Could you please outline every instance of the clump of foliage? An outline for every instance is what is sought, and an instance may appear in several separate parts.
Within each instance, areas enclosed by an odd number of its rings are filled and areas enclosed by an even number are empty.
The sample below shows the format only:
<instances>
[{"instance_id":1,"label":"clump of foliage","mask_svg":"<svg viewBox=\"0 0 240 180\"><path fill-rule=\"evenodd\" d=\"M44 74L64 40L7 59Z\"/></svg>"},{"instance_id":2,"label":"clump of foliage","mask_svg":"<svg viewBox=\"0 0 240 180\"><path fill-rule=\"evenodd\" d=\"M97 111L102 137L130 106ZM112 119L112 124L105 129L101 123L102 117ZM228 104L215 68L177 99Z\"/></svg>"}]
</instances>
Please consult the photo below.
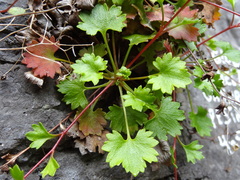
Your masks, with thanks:
<instances>
[{"instance_id":1,"label":"clump of foliage","mask_svg":"<svg viewBox=\"0 0 240 180\"><path fill-rule=\"evenodd\" d=\"M62 68L64 63L69 64L67 76L57 85L58 89L64 96L63 101L76 111L75 117L71 124L59 134L50 134L41 123L32 126L34 131L28 132L25 136L32 142L29 147L39 149L48 139L59 138L56 144L36 166L25 175L16 165L10 171L14 178L19 180L25 178L45 159L50 156L48 163L42 172L43 178L47 175L53 176L60 166L53 157L56 147L64 135L77 123L78 130L86 137L92 139L94 143L91 148L96 149L100 152L104 151L108 153L106 161L112 167L120 165L128 172L135 176L144 171L147 162L158 162L159 153L155 148L162 140L166 141L170 138L176 138L186 153L187 161L193 163L204 158L201 150L203 146L196 140L188 144L183 144L179 138L182 134L182 122L189 117L191 126L201 136L210 136L212 124L211 119L207 117L207 110L202 107L198 107L196 112L191 105L191 111L188 116L180 107L180 103L176 101L177 89L182 88L188 91L187 86L192 84L208 95L229 99L221 93L222 81L219 74L215 72L211 64L211 60L199 60L194 53L198 51L199 46L207 43L210 48L216 48L216 41L204 38L208 26L213 26L214 22L220 18L219 7L220 1L216 1L216 5L210 5L205 1L193 1L189 0L177 1L152 0L146 1L141 0L137 1L108 0L97 2L95 6L87 10L82 10L79 14L80 21L77 26L88 38L93 36L98 40L92 46L82 48L79 53L80 57L76 60L66 60L55 57L55 52L59 49L53 36L48 38L43 36L29 43L24 54L22 62L32 69L32 73L36 78L53 77L57 74L63 76ZM239 62L240 53L225 42L221 42L219 47L224 51L221 55L227 56L230 60ZM107 102L107 108L101 106L103 100ZM210 6L215 11L208 11ZM235 2L229 0L233 7ZM171 154L174 160L174 153ZM237 26L232 25L232 29Z\"/></svg>"}]
</instances>

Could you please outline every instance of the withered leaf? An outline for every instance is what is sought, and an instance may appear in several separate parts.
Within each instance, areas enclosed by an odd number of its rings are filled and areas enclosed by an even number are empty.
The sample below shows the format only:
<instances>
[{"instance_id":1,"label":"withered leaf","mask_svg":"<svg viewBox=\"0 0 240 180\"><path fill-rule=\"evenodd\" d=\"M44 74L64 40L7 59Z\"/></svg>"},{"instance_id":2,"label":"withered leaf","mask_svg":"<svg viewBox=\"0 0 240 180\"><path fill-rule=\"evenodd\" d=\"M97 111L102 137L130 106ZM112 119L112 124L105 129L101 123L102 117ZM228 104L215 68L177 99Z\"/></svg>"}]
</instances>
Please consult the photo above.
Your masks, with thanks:
<instances>
[{"instance_id":1,"label":"withered leaf","mask_svg":"<svg viewBox=\"0 0 240 180\"><path fill-rule=\"evenodd\" d=\"M88 153L97 152L102 154L105 152L102 149L102 147L105 141L107 140L106 135L107 134L110 132L106 130L103 130L101 136L96 135L92 135L86 136L86 138L82 140L78 139L75 140L75 148L79 148L80 153L83 155L87 154Z\"/></svg>"},{"instance_id":2,"label":"withered leaf","mask_svg":"<svg viewBox=\"0 0 240 180\"><path fill-rule=\"evenodd\" d=\"M91 110L87 110L84 114L79 120L79 130L86 136L88 136L90 134L97 135L101 135L103 128L107 123L107 122L104 117L105 114L106 113L101 110L103 109L98 109L94 111L90 109Z\"/></svg>"},{"instance_id":3,"label":"withered leaf","mask_svg":"<svg viewBox=\"0 0 240 180\"><path fill-rule=\"evenodd\" d=\"M200 15L203 19L203 20L207 25L212 26L215 21L219 20L221 15L219 11L219 8L204 2L200 3L197 4L203 4L203 9L200 13L199 11L199 17ZM219 5L220 5L223 3L219 0L209 0L209 1Z\"/></svg>"},{"instance_id":4,"label":"withered leaf","mask_svg":"<svg viewBox=\"0 0 240 180\"><path fill-rule=\"evenodd\" d=\"M215 74L213 73L215 72L210 71L212 72L209 72L203 75L201 79L202 80L208 79L209 80L213 78Z\"/></svg>"},{"instance_id":5,"label":"withered leaf","mask_svg":"<svg viewBox=\"0 0 240 180\"><path fill-rule=\"evenodd\" d=\"M221 112L224 116L225 115L224 112L224 108L225 110L226 106L225 102L222 101L215 109L219 110L215 113L217 114L221 114Z\"/></svg>"},{"instance_id":6,"label":"withered leaf","mask_svg":"<svg viewBox=\"0 0 240 180\"><path fill-rule=\"evenodd\" d=\"M58 49L59 47L55 45L55 39L53 35L49 40L46 38L43 39L41 36L38 40L33 40L31 44L28 44L28 46L26 49L27 52L23 53L24 58L22 61L22 63L27 65L28 68L32 68L33 74L34 76L42 78L42 77L47 76L53 78L54 78L55 73L61 74L61 70L60 67L62 66L60 62L55 61L56 57L55 58L54 54Z\"/></svg>"}]
</instances>

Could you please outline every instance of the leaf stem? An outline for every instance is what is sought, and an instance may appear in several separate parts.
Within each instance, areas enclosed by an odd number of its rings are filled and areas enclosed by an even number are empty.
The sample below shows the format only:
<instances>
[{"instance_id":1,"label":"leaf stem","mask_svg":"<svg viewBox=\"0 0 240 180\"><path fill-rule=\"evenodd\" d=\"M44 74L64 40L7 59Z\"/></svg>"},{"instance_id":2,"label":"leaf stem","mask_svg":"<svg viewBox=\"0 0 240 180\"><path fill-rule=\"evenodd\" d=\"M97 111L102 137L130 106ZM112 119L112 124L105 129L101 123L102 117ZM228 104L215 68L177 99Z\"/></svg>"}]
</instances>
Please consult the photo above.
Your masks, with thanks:
<instances>
[{"instance_id":1,"label":"leaf stem","mask_svg":"<svg viewBox=\"0 0 240 180\"><path fill-rule=\"evenodd\" d=\"M116 45L115 40L114 31L112 31L112 44L113 54L113 58L116 65L118 64L117 61L117 56L116 49Z\"/></svg>"},{"instance_id":2,"label":"leaf stem","mask_svg":"<svg viewBox=\"0 0 240 180\"><path fill-rule=\"evenodd\" d=\"M144 76L140 77L133 77L126 80L126 81L129 80L141 80L149 78L149 76Z\"/></svg>"},{"instance_id":3,"label":"leaf stem","mask_svg":"<svg viewBox=\"0 0 240 180\"><path fill-rule=\"evenodd\" d=\"M67 63L72 64L74 63L68 60L63 59L54 57L54 60L62 62L66 62Z\"/></svg>"},{"instance_id":4,"label":"leaf stem","mask_svg":"<svg viewBox=\"0 0 240 180\"><path fill-rule=\"evenodd\" d=\"M127 134L127 139L131 139L130 133L129 129L127 116L126 109L124 104L124 100L122 96L123 96L122 87L120 86L118 86L121 99L123 110L125 122Z\"/></svg>"},{"instance_id":5,"label":"leaf stem","mask_svg":"<svg viewBox=\"0 0 240 180\"><path fill-rule=\"evenodd\" d=\"M190 91L188 88L188 86L186 86L187 94L190 106L190 108L193 113L195 113L194 110L191 96Z\"/></svg>"},{"instance_id":6,"label":"leaf stem","mask_svg":"<svg viewBox=\"0 0 240 180\"><path fill-rule=\"evenodd\" d=\"M122 86L125 90L133 93L134 92L128 85L128 84L123 81L121 83Z\"/></svg>"},{"instance_id":7,"label":"leaf stem","mask_svg":"<svg viewBox=\"0 0 240 180\"><path fill-rule=\"evenodd\" d=\"M61 135L55 144L49 152L34 166L28 171L29 172L25 174L24 179L28 177L44 160L55 151L56 148L59 144L62 139L66 134L69 130L79 119L91 106L92 105L93 105L96 100L112 86L115 82L116 81L111 81L97 96L84 108L81 112L72 122L61 134Z\"/></svg>"},{"instance_id":8,"label":"leaf stem","mask_svg":"<svg viewBox=\"0 0 240 180\"><path fill-rule=\"evenodd\" d=\"M106 46L109 56L111 63L115 74L117 72L117 68L115 67L117 67L114 61L110 48L106 37L106 33L102 33L102 35L104 42L106 45Z\"/></svg>"},{"instance_id":9,"label":"leaf stem","mask_svg":"<svg viewBox=\"0 0 240 180\"><path fill-rule=\"evenodd\" d=\"M111 84L111 81L108 82L100 85L88 87L85 86L86 90L90 90L95 89L106 87L110 82Z\"/></svg>"},{"instance_id":10,"label":"leaf stem","mask_svg":"<svg viewBox=\"0 0 240 180\"><path fill-rule=\"evenodd\" d=\"M125 56L122 66L125 66L128 58L129 56L129 54L133 46L131 45L132 46L129 45L128 49Z\"/></svg>"},{"instance_id":11,"label":"leaf stem","mask_svg":"<svg viewBox=\"0 0 240 180\"><path fill-rule=\"evenodd\" d=\"M176 165L177 157L176 145L177 141L177 137L174 137L173 148L174 163ZM175 166L174 167L174 180L178 180L178 171L176 166Z\"/></svg>"},{"instance_id":12,"label":"leaf stem","mask_svg":"<svg viewBox=\"0 0 240 180\"><path fill-rule=\"evenodd\" d=\"M185 146L180 139L179 136L176 136L177 139L181 146Z\"/></svg>"}]
</instances>

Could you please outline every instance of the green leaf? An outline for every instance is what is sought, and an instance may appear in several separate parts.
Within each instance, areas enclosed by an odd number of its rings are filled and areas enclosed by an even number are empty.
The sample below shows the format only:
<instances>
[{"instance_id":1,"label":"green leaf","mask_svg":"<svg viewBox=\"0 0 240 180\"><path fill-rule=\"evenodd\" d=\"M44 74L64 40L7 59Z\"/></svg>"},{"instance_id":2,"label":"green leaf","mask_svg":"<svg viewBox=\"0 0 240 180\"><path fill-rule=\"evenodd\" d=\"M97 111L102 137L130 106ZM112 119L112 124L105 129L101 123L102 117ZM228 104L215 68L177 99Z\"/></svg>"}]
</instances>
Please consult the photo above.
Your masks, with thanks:
<instances>
[{"instance_id":1,"label":"green leaf","mask_svg":"<svg viewBox=\"0 0 240 180\"><path fill-rule=\"evenodd\" d=\"M133 34L134 35L125 36L124 39L126 39L130 41L129 47L130 46L137 45L144 42L148 42L148 40L153 38L155 35L156 34L149 35Z\"/></svg>"},{"instance_id":2,"label":"green leaf","mask_svg":"<svg viewBox=\"0 0 240 180\"><path fill-rule=\"evenodd\" d=\"M181 18L173 18L175 19L171 22L176 24L173 24L179 26L185 25L198 23L201 21L198 19L193 19L184 17L183 19Z\"/></svg>"},{"instance_id":3,"label":"green leaf","mask_svg":"<svg viewBox=\"0 0 240 180\"><path fill-rule=\"evenodd\" d=\"M102 33L105 37L107 30L112 30L120 32L122 31L122 29L127 25L123 22L126 20L126 15L122 13L121 8L114 5L109 8L108 8L106 4L98 4L91 10L93 11L89 14L88 12L81 12L79 16L82 21L83 22L79 22L78 28L85 31L89 35L96 35L98 31Z\"/></svg>"},{"instance_id":4,"label":"green leaf","mask_svg":"<svg viewBox=\"0 0 240 180\"><path fill-rule=\"evenodd\" d=\"M47 175L54 176L56 172L56 170L60 167L58 163L54 158L55 157L51 156L48 162L46 167L41 172L43 178Z\"/></svg>"},{"instance_id":5,"label":"green leaf","mask_svg":"<svg viewBox=\"0 0 240 180\"><path fill-rule=\"evenodd\" d=\"M85 53L83 57L79 60L77 60L75 64L74 64L70 66L74 69L74 73L80 74L81 76L81 81L88 82L88 81L92 81L95 86L99 81L99 79L103 79L103 72L98 72L107 68L107 61L100 57L101 56L96 56L92 53L93 54L89 54Z\"/></svg>"},{"instance_id":6,"label":"green leaf","mask_svg":"<svg viewBox=\"0 0 240 180\"><path fill-rule=\"evenodd\" d=\"M65 94L63 100L67 104L71 104L71 109L75 109L79 107L80 107L84 108L88 103L88 101L84 93L84 92L86 89L85 85L84 87L84 81L83 83L78 75L77 78L72 80L69 76L69 78L65 80L60 82L57 86L59 89L57 90L63 94Z\"/></svg>"},{"instance_id":7,"label":"green leaf","mask_svg":"<svg viewBox=\"0 0 240 180\"><path fill-rule=\"evenodd\" d=\"M46 141L51 139L57 137L57 135L51 134L47 131L41 122L39 122L37 126L37 124L33 124L32 127L34 130L35 131L31 131L27 133L26 132L26 136L28 140L33 141L30 145L31 148L34 148L39 149Z\"/></svg>"},{"instance_id":8,"label":"green leaf","mask_svg":"<svg viewBox=\"0 0 240 180\"><path fill-rule=\"evenodd\" d=\"M163 140L167 140L167 136L165 135L169 134L174 137L177 135L180 135L181 133L182 126L179 124L178 120L181 121L185 119L184 112L185 111L179 110L180 104L181 103L176 102L172 102L172 101L171 97L167 97L162 99L162 103L159 109L155 112L155 116L151 119L145 124L146 129L152 131L154 136L156 136L160 139Z\"/></svg>"},{"instance_id":9,"label":"green leaf","mask_svg":"<svg viewBox=\"0 0 240 180\"><path fill-rule=\"evenodd\" d=\"M95 55L95 56L99 56L102 57L106 55L107 53L106 49L106 45L104 44L96 44L98 45L87 47L89 48L84 48L80 50L79 54L81 57L84 56L85 53L91 54L92 53L96 54Z\"/></svg>"},{"instance_id":10,"label":"green leaf","mask_svg":"<svg viewBox=\"0 0 240 180\"><path fill-rule=\"evenodd\" d=\"M194 79L195 85L193 86L199 89L204 92L207 96L212 95L213 95L214 89L211 84L207 79L205 80L201 80L201 78L196 78Z\"/></svg>"},{"instance_id":11,"label":"green leaf","mask_svg":"<svg viewBox=\"0 0 240 180\"><path fill-rule=\"evenodd\" d=\"M9 9L8 12L10 14L15 15L24 14L25 13L25 9L24 9L20 7L13 7Z\"/></svg>"},{"instance_id":12,"label":"green leaf","mask_svg":"<svg viewBox=\"0 0 240 180\"><path fill-rule=\"evenodd\" d=\"M124 118L123 108L119 107L120 106L112 105L114 106L110 106L109 109L110 111L106 114L105 118L111 120L111 122L110 127L114 130L121 132L127 133L126 128L126 126ZM143 125L143 123L147 121L147 116L145 113L134 110L130 107L127 107L126 110L128 122L128 126L131 134L132 134L139 129L138 125Z\"/></svg>"},{"instance_id":13,"label":"green leaf","mask_svg":"<svg viewBox=\"0 0 240 180\"><path fill-rule=\"evenodd\" d=\"M116 75L121 77L121 76L125 78L126 79L128 79L131 74L131 70L127 68L124 66L122 66L118 71Z\"/></svg>"},{"instance_id":14,"label":"green leaf","mask_svg":"<svg viewBox=\"0 0 240 180\"><path fill-rule=\"evenodd\" d=\"M149 92L152 91L148 88L142 88L142 86L137 87L139 88L135 88L133 93L128 91L126 95L123 95L123 97L125 100L125 101L124 105L127 106L125 107L130 106L134 109L140 111L142 111L144 106L149 108L152 109L156 106L152 105L156 98L155 97L152 93Z\"/></svg>"},{"instance_id":15,"label":"green leaf","mask_svg":"<svg viewBox=\"0 0 240 180\"><path fill-rule=\"evenodd\" d=\"M135 138L133 139L129 138L125 140L117 131L113 131L113 133L111 133L107 134L108 141L105 141L105 142L102 148L105 151L109 152L107 156L106 162L109 162L111 168L112 167L117 166L121 164L121 162L124 169L125 167L126 172L131 172L134 176L138 176L139 172L144 172L144 168L146 167L146 161L150 163L153 162L157 162L157 157L158 153L153 147L157 145L158 141L151 137L152 132L151 132L143 129L139 130Z\"/></svg>"},{"instance_id":16,"label":"green leaf","mask_svg":"<svg viewBox=\"0 0 240 180\"><path fill-rule=\"evenodd\" d=\"M227 0L231 5L234 10L235 7L235 0Z\"/></svg>"},{"instance_id":17,"label":"green leaf","mask_svg":"<svg viewBox=\"0 0 240 180\"><path fill-rule=\"evenodd\" d=\"M149 48L141 55L144 57L144 61L148 62L147 63L147 67L149 72L151 72L156 69L153 64L153 62L156 58L156 52L159 52L165 49L162 41L157 41L157 42L155 41L151 46L151 48ZM140 50L145 46L141 46L141 49L138 50Z\"/></svg>"},{"instance_id":18,"label":"green leaf","mask_svg":"<svg viewBox=\"0 0 240 180\"><path fill-rule=\"evenodd\" d=\"M232 46L229 42L221 41L210 40L207 44L211 49L216 50L216 48L219 48L223 50L222 55L227 57L230 61L236 62L240 62L240 50L237 50L234 48Z\"/></svg>"},{"instance_id":19,"label":"green leaf","mask_svg":"<svg viewBox=\"0 0 240 180\"><path fill-rule=\"evenodd\" d=\"M123 0L112 0L113 3L117 5L123 5L121 4L125 1Z\"/></svg>"},{"instance_id":20,"label":"green leaf","mask_svg":"<svg viewBox=\"0 0 240 180\"><path fill-rule=\"evenodd\" d=\"M202 69L198 66L195 66L195 68L193 72L194 75L200 78L202 78L202 77L204 73Z\"/></svg>"},{"instance_id":21,"label":"green leaf","mask_svg":"<svg viewBox=\"0 0 240 180\"><path fill-rule=\"evenodd\" d=\"M208 29L206 24L201 22L199 22L195 24L194 27L198 28L199 35L200 34L202 34L206 32L207 30Z\"/></svg>"},{"instance_id":22,"label":"green leaf","mask_svg":"<svg viewBox=\"0 0 240 180\"><path fill-rule=\"evenodd\" d=\"M204 158L205 157L201 154L203 153L197 150L201 149L203 146L204 145L199 145L197 140L195 141L194 141L187 145L183 145L182 143L182 145L185 151L187 156L187 161L189 162L193 162L191 163L195 164L197 158L197 160L200 160Z\"/></svg>"},{"instance_id":23,"label":"green leaf","mask_svg":"<svg viewBox=\"0 0 240 180\"><path fill-rule=\"evenodd\" d=\"M213 126L211 119L207 117L207 115L208 111L202 107L199 106L198 108L198 112L195 114L194 112L190 112L189 115L190 120L191 118L191 126L196 128L197 131L200 136L210 136L211 134L211 128L209 128Z\"/></svg>"},{"instance_id":24,"label":"green leaf","mask_svg":"<svg viewBox=\"0 0 240 180\"><path fill-rule=\"evenodd\" d=\"M198 48L196 47L196 43L193 41L190 42L186 40L184 40L184 42L191 51L198 51Z\"/></svg>"},{"instance_id":25,"label":"green leaf","mask_svg":"<svg viewBox=\"0 0 240 180\"><path fill-rule=\"evenodd\" d=\"M218 90L219 92L221 89L224 85L223 86L223 81L224 80L220 79L220 74L215 74L212 81L213 81L213 82ZM218 94L214 91L215 94L213 95L218 96Z\"/></svg>"},{"instance_id":26,"label":"green leaf","mask_svg":"<svg viewBox=\"0 0 240 180\"><path fill-rule=\"evenodd\" d=\"M184 87L192 82L190 78L190 74L188 73L185 65L186 63L182 61L181 61L179 57L172 57L172 53L167 53L169 54L164 54L162 58L158 57L153 63L153 65L160 71L156 74L150 75L149 78L148 84L153 84L153 90L157 90L161 89L162 92L165 93L171 94L174 89L174 87L180 88L180 87L184 88Z\"/></svg>"},{"instance_id":27,"label":"green leaf","mask_svg":"<svg viewBox=\"0 0 240 180\"><path fill-rule=\"evenodd\" d=\"M231 49L230 49L224 52L223 55L225 56L231 61L239 63L240 61L240 50L237 50L233 48Z\"/></svg>"},{"instance_id":28,"label":"green leaf","mask_svg":"<svg viewBox=\"0 0 240 180\"><path fill-rule=\"evenodd\" d=\"M20 170L19 166L16 164L12 167L14 168L10 168L10 173L11 175L14 180L24 180L24 171Z\"/></svg>"},{"instance_id":29,"label":"green leaf","mask_svg":"<svg viewBox=\"0 0 240 180\"><path fill-rule=\"evenodd\" d=\"M181 7L188 1L186 0L179 0L181 1L177 1L174 5L176 7ZM194 5L192 0L188 3L188 6L193 6Z\"/></svg>"},{"instance_id":30,"label":"green leaf","mask_svg":"<svg viewBox=\"0 0 240 180\"><path fill-rule=\"evenodd\" d=\"M206 79L207 80L201 80L201 78L203 74L201 70L199 70L196 66L195 72L194 70L194 75L198 76L199 77L194 79L195 85L193 86L199 89L202 91L208 96L210 95L219 96L219 95L213 87L211 83ZM223 80L220 79L220 74L215 74L212 80L212 81L215 85L218 90L219 92L223 86Z\"/></svg>"}]
</instances>

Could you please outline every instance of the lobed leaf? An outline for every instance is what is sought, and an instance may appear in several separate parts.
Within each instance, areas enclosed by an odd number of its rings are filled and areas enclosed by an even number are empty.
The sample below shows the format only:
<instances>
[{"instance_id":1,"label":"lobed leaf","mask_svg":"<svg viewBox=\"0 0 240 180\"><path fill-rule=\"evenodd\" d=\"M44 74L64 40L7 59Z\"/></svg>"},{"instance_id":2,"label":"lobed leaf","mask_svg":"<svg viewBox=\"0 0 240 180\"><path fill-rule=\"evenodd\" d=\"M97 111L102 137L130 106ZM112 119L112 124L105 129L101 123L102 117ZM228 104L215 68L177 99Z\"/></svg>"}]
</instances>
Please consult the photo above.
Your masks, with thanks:
<instances>
[{"instance_id":1,"label":"lobed leaf","mask_svg":"<svg viewBox=\"0 0 240 180\"><path fill-rule=\"evenodd\" d=\"M149 35L133 34L134 35L125 36L124 39L126 39L130 41L129 47L130 46L137 45L144 42L148 42L148 40L153 38L155 35L156 34Z\"/></svg>"},{"instance_id":2,"label":"lobed leaf","mask_svg":"<svg viewBox=\"0 0 240 180\"><path fill-rule=\"evenodd\" d=\"M106 115L105 117L111 121L110 127L114 130L121 132L127 133L126 130L126 126L124 118L123 108L119 107L120 106L112 105L114 106L110 106L109 109L110 110ZM130 107L127 107L126 110L128 122L128 127L130 131L131 135L132 134L139 129L138 127L139 125L143 125L143 123L147 121L147 116L145 113L141 112L135 110Z\"/></svg>"},{"instance_id":3,"label":"lobed leaf","mask_svg":"<svg viewBox=\"0 0 240 180\"><path fill-rule=\"evenodd\" d=\"M148 84L152 84L153 85L152 89L155 90L159 90L159 89L164 93L166 93L171 94L175 87L180 88L180 87L184 88L184 87L192 82L190 78L190 74L188 73L185 65L186 63L182 61L181 61L179 57L172 57L172 53L167 53L169 54L164 54L162 58L158 57L153 63L153 65L160 71L156 74L150 75L149 78Z\"/></svg>"},{"instance_id":4,"label":"lobed leaf","mask_svg":"<svg viewBox=\"0 0 240 180\"><path fill-rule=\"evenodd\" d=\"M198 19L194 19L197 12L197 10L190 10L189 6L188 6L182 10L176 18L172 21L170 25L172 28L168 31L170 36L172 36L176 39L183 39L189 41L189 42L193 41L197 41L197 37L200 35L198 31L198 28L194 27L194 24L200 21Z\"/></svg>"},{"instance_id":5,"label":"lobed leaf","mask_svg":"<svg viewBox=\"0 0 240 180\"><path fill-rule=\"evenodd\" d=\"M87 34L92 35L96 35L98 31L99 32L100 32L104 35L106 34L107 30L112 30L116 31L121 32L122 30L126 25L124 22L126 19L126 15L122 13L121 8L118 6L113 5L109 9L106 4L97 4L92 10L90 14L87 12L81 12L79 16L82 21L76 26L80 29L86 31Z\"/></svg>"},{"instance_id":6,"label":"lobed leaf","mask_svg":"<svg viewBox=\"0 0 240 180\"><path fill-rule=\"evenodd\" d=\"M127 68L124 66L122 66L118 71L116 74L117 76L121 77L121 76L125 78L125 79L129 79L129 77L131 74L131 70Z\"/></svg>"},{"instance_id":7,"label":"lobed leaf","mask_svg":"<svg viewBox=\"0 0 240 180\"><path fill-rule=\"evenodd\" d=\"M179 124L178 120L180 121L185 119L184 112L185 111L179 110L180 104L180 103L171 101L171 97L167 97L162 99L162 103L160 107L157 111L154 112L155 114L153 118L146 122L145 127L148 130L152 131L154 136L156 136L160 139L163 140L167 140L167 136L165 135L169 134L174 137L177 135L180 135L181 133L182 126Z\"/></svg>"},{"instance_id":8,"label":"lobed leaf","mask_svg":"<svg viewBox=\"0 0 240 180\"><path fill-rule=\"evenodd\" d=\"M21 171L19 167L16 163L11 169L10 167L10 173L13 179L16 180L24 180L24 172L22 169Z\"/></svg>"},{"instance_id":9,"label":"lobed leaf","mask_svg":"<svg viewBox=\"0 0 240 180\"><path fill-rule=\"evenodd\" d=\"M146 161L150 163L153 162L157 162L157 159L158 153L153 147L157 145L158 141L151 137L152 132L151 132L143 129L139 130L135 138L133 139L129 138L125 140L118 132L114 130L113 133L111 133L107 134L108 141L105 142L102 148L105 151L109 152L107 156L106 162L109 162L111 168L112 167L117 166L121 164L122 164L123 168L125 168L126 172L131 172L134 176L138 176L139 172L144 172L144 168L146 167Z\"/></svg>"},{"instance_id":10,"label":"lobed leaf","mask_svg":"<svg viewBox=\"0 0 240 180\"><path fill-rule=\"evenodd\" d=\"M34 148L39 149L46 141L56 137L58 135L51 134L47 131L41 122L39 122L37 126L37 124L33 124L32 127L34 130L35 131L31 131L27 133L26 132L26 136L28 140L33 141L30 145L31 148Z\"/></svg>"},{"instance_id":11,"label":"lobed leaf","mask_svg":"<svg viewBox=\"0 0 240 180\"><path fill-rule=\"evenodd\" d=\"M94 56L96 55L92 53L92 54L85 53L83 57L79 60L77 60L75 64L74 64L70 66L74 69L74 73L80 74L81 76L81 81L88 82L88 81L92 81L95 86L99 81L99 79L103 79L103 72L98 72L107 68L107 61L102 58L99 56Z\"/></svg>"},{"instance_id":12,"label":"lobed leaf","mask_svg":"<svg viewBox=\"0 0 240 180\"><path fill-rule=\"evenodd\" d=\"M182 143L182 146L184 149L186 153L188 163L189 162L193 162L191 163L195 164L197 158L197 160L200 160L204 158L205 157L201 154L203 153L197 150L200 150L203 146L204 145L199 145L197 140L195 141L194 141L187 145L183 145Z\"/></svg>"},{"instance_id":13,"label":"lobed leaf","mask_svg":"<svg viewBox=\"0 0 240 180\"><path fill-rule=\"evenodd\" d=\"M208 45L211 49L216 50L218 48L222 49L222 55L227 57L230 61L236 62L240 62L240 50L238 50L232 47L232 46L229 42L221 41L210 40L208 43Z\"/></svg>"},{"instance_id":14,"label":"lobed leaf","mask_svg":"<svg viewBox=\"0 0 240 180\"><path fill-rule=\"evenodd\" d=\"M33 70L34 76L41 77L47 76L53 78L56 73L60 74L61 72L60 66L61 68L62 64L54 60L59 59L54 56L55 52L60 48L54 44L55 40L54 36L52 36L49 40L46 38L43 39L42 37L37 40L33 40L31 44L28 44L27 51L28 52L23 53L24 60L23 58L22 63L27 65L28 68L32 68Z\"/></svg>"},{"instance_id":15,"label":"lobed leaf","mask_svg":"<svg viewBox=\"0 0 240 180\"><path fill-rule=\"evenodd\" d=\"M79 120L79 130L81 130L84 135L87 136L91 134L94 135L99 135L99 137L102 133L102 130L104 130L103 125L104 127L107 123L107 122L104 117L105 116L105 112L100 109L96 109L94 112L92 109L88 109Z\"/></svg>"},{"instance_id":16,"label":"lobed leaf","mask_svg":"<svg viewBox=\"0 0 240 180\"><path fill-rule=\"evenodd\" d=\"M219 8L216 6L212 6L212 5L205 2L202 2L203 9L200 13L200 14L203 18L203 21L209 26L213 26L213 23L218 20L220 19L221 13L219 12ZM215 3L219 5L223 5L222 4L221 0L214 0L214 4Z\"/></svg>"},{"instance_id":17,"label":"lobed leaf","mask_svg":"<svg viewBox=\"0 0 240 180\"><path fill-rule=\"evenodd\" d=\"M151 92L150 94L151 89L144 87L143 89L142 86L137 87L139 88L135 88L133 93L128 91L126 95L123 95L123 97L125 100L124 106L125 104L126 108L127 106L131 106L132 108L141 112L143 110L144 106L148 108L152 109L156 106L152 105L156 98L155 97Z\"/></svg>"},{"instance_id":18,"label":"lobed leaf","mask_svg":"<svg viewBox=\"0 0 240 180\"><path fill-rule=\"evenodd\" d=\"M59 89L57 90L63 94L65 94L63 100L67 104L71 104L71 109L75 109L79 107L80 107L84 108L88 103L88 101L86 97L84 91L85 93L86 88L84 85L84 81L83 83L78 75L76 78L72 80L73 79L69 78L65 80L60 82L57 86Z\"/></svg>"},{"instance_id":19,"label":"lobed leaf","mask_svg":"<svg viewBox=\"0 0 240 180\"><path fill-rule=\"evenodd\" d=\"M46 166L41 172L43 178L47 175L54 176L56 172L56 171L60 166L56 160L55 160L53 156L51 156Z\"/></svg>"},{"instance_id":20,"label":"lobed leaf","mask_svg":"<svg viewBox=\"0 0 240 180\"><path fill-rule=\"evenodd\" d=\"M202 107L199 106L198 108L198 112L195 114L194 112L190 112L189 115L190 120L191 118L191 126L196 128L197 131L200 136L210 136L211 130L210 126L211 128L213 125L211 119L207 117L207 115L208 111Z\"/></svg>"}]
</instances>

